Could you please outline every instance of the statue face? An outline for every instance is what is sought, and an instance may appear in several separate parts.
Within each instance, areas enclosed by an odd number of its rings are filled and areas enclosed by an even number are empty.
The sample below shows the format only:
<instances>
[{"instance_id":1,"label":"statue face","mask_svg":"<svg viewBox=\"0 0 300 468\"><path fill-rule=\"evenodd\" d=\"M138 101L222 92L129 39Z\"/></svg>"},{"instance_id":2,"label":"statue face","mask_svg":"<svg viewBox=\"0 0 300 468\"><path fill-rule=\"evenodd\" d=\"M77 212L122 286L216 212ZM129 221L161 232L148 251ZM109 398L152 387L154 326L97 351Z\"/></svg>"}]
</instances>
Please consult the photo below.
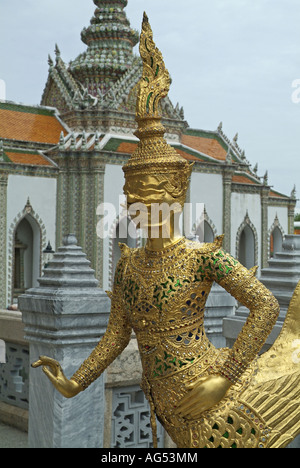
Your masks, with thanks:
<instances>
[{"instance_id":1,"label":"statue face","mask_svg":"<svg viewBox=\"0 0 300 468\"><path fill-rule=\"evenodd\" d=\"M158 178L154 175L144 175L136 177L127 176L124 188L124 192L127 197L127 202L129 205L140 202L148 206L154 203L161 203L165 200L166 194L164 187L165 181L159 182Z\"/></svg>"},{"instance_id":2,"label":"statue face","mask_svg":"<svg viewBox=\"0 0 300 468\"><path fill-rule=\"evenodd\" d=\"M124 192L127 198L127 206L129 214L138 227L147 229L164 226L170 221L172 213L177 213L182 211L181 206L171 194L167 191L165 187L169 182L167 178L162 178L161 175L157 176L152 174L146 174L139 176L126 176L124 188Z\"/></svg>"}]
</instances>

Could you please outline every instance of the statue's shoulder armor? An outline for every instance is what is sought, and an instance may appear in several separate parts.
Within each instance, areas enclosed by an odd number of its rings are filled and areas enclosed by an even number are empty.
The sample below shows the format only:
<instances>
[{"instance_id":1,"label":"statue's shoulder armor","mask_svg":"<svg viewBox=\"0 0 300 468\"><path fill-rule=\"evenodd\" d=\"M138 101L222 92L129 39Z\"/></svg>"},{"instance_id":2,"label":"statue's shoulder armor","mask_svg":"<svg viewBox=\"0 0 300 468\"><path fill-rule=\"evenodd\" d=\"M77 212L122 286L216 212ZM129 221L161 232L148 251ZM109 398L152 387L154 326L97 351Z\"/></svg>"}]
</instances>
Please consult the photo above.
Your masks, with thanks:
<instances>
[{"instance_id":1,"label":"statue's shoulder armor","mask_svg":"<svg viewBox=\"0 0 300 468\"><path fill-rule=\"evenodd\" d=\"M191 248L200 254L201 253L209 253L209 252L213 253L217 251L222 248L223 243L224 235L220 235L215 238L213 242L207 243L200 243L196 241L187 241L187 245L186 243L187 248Z\"/></svg>"},{"instance_id":2,"label":"statue's shoulder armor","mask_svg":"<svg viewBox=\"0 0 300 468\"><path fill-rule=\"evenodd\" d=\"M138 247L133 248L127 247L129 246L123 243L119 243L119 247L121 251L121 259L128 260L131 256L131 258L139 254L141 250L141 248L136 248Z\"/></svg>"},{"instance_id":3,"label":"statue's shoulder armor","mask_svg":"<svg viewBox=\"0 0 300 468\"><path fill-rule=\"evenodd\" d=\"M214 240L212 244L212 250L216 250L222 248L223 245L224 235L220 235L218 236L214 239Z\"/></svg>"},{"instance_id":4,"label":"statue's shoulder armor","mask_svg":"<svg viewBox=\"0 0 300 468\"><path fill-rule=\"evenodd\" d=\"M131 252L132 248L131 250L125 243L119 243L119 247L121 251L121 258L128 258L130 256Z\"/></svg>"},{"instance_id":5,"label":"statue's shoulder armor","mask_svg":"<svg viewBox=\"0 0 300 468\"><path fill-rule=\"evenodd\" d=\"M122 285L123 282L126 275L126 273L130 257L135 249L130 249L127 245L123 243L119 243L119 247L121 251L121 255L117 263L114 276L114 286L118 286ZM112 293L107 292L110 298L111 296L112 298Z\"/></svg>"},{"instance_id":6,"label":"statue's shoulder armor","mask_svg":"<svg viewBox=\"0 0 300 468\"><path fill-rule=\"evenodd\" d=\"M211 252L212 254L219 251L221 249L223 249L223 245L224 235L220 235L216 237L215 237L214 241L210 243L205 244L205 246L208 252Z\"/></svg>"}]
</instances>

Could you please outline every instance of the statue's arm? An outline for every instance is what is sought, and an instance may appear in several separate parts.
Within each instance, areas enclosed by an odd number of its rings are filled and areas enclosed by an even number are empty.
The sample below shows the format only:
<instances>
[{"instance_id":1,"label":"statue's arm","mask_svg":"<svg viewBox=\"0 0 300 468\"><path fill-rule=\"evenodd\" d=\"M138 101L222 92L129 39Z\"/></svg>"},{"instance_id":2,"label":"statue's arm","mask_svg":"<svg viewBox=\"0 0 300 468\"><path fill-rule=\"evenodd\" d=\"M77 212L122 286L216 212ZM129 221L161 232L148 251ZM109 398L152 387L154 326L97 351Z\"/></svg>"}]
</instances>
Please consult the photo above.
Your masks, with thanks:
<instances>
[{"instance_id":1,"label":"statue's arm","mask_svg":"<svg viewBox=\"0 0 300 468\"><path fill-rule=\"evenodd\" d=\"M111 311L109 321L106 332L98 344L89 356L71 378L71 380L77 383L84 390L103 373L106 368L119 356L129 343L132 329L128 321L128 318L124 308L121 286L115 284L111 300Z\"/></svg>"},{"instance_id":2,"label":"statue's arm","mask_svg":"<svg viewBox=\"0 0 300 468\"><path fill-rule=\"evenodd\" d=\"M235 383L251 362L258 354L275 324L279 314L279 306L278 302L271 292L255 277L255 271L247 269L231 256L220 249L212 257L213 263L214 279L227 291L250 311L247 320L237 338L221 371L221 374L232 383Z\"/></svg>"},{"instance_id":3,"label":"statue's arm","mask_svg":"<svg viewBox=\"0 0 300 468\"><path fill-rule=\"evenodd\" d=\"M124 310L122 295L122 274L123 270L122 265L123 262L119 262L116 273L114 289L112 296L111 311L108 325L105 334L90 355L70 379L66 377L58 361L46 356L40 356L39 360L31 364L34 368L42 366L44 372L55 387L61 394L68 398L72 398L85 389L102 374L107 367L113 362L129 343L131 335L131 327L128 322L127 316Z\"/></svg>"},{"instance_id":4,"label":"statue's arm","mask_svg":"<svg viewBox=\"0 0 300 468\"><path fill-rule=\"evenodd\" d=\"M202 413L218 403L224 398L231 385L237 382L239 378L251 362L258 354L271 330L276 322L279 312L279 306L277 301L270 291L260 282L255 277L255 272L247 269L236 260L219 248L215 251L202 255L203 267L207 280L213 280L218 283L240 302L250 310L248 318L237 338L235 343L230 351L227 359L218 373L203 377L197 380L190 386L190 390L180 402L175 412L189 419L198 419Z\"/></svg>"}]
</instances>

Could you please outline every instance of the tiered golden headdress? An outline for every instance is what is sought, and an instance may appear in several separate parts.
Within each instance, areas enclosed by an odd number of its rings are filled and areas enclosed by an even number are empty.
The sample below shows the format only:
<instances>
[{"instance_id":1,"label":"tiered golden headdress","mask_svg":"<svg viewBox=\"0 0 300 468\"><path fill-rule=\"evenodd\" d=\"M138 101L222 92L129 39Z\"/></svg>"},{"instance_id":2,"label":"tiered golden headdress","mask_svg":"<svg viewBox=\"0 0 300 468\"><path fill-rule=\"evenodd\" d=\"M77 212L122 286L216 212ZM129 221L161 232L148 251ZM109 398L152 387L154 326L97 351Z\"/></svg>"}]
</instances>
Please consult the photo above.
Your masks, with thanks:
<instances>
[{"instance_id":1,"label":"tiered golden headdress","mask_svg":"<svg viewBox=\"0 0 300 468\"><path fill-rule=\"evenodd\" d=\"M153 34L146 14L144 13L139 49L143 64L143 72L139 85L136 108L136 120L138 124L138 130L134 133L140 140L137 149L123 168L125 176L138 176L142 174L151 174L167 176L172 184L177 186L178 190L182 193L187 187L189 177L191 173L192 166L169 145L164 138L165 129L161 122L161 116L159 112L159 104L161 99L167 96L170 86L171 81L168 71L165 66L162 55L153 41Z\"/></svg>"}]
</instances>

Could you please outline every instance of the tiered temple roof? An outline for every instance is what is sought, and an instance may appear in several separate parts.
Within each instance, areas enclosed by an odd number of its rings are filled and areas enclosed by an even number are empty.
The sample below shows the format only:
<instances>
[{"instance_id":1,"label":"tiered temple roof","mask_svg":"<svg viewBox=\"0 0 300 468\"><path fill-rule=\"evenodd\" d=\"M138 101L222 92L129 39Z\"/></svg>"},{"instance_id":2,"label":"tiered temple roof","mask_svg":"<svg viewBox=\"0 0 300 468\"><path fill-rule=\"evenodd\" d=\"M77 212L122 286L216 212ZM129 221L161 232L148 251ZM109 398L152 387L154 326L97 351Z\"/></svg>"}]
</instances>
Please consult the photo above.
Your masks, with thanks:
<instances>
[{"instance_id":1,"label":"tiered temple roof","mask_svg":"<svg viewBox=\"0 0 300 468\"><path fill-rule=\"evenodd\" d=\"M67 66L62 59L58 46L55 47L56 61L49 57L49 73L41 104L56 107L61 113L63 119L75 131L85 130L92 131L97 128L103 131L112 127L129 128L134 131L136 126L135 119L135 111L137 90L136 86L142 73L142 64L139 56L134 55L133 50L139 39L138 32L132 29L124 11L128 0L93 0L97 7L89 27L83 29L81 36L82 40L87 46L87 50L81 54ZM172 104L168 97L162 103L162 112L167 130L179 134L188 125L184 120L183 109Z\"/></svg>"},{"instance_id":2,"label":"tiered temple roof","mask_svg":"<svg viewBox=\"0 0 300 468\"><path fill-rule=\"evenodd\" d=\"M88 91L92 96L98 96L99 93L104 94L111 88L112 84L116 82L132 67L134 59L133 52L133 47L139 42L139 36L138 32L132 29L123 8L127 5L127 0L93 0L97 7L89 27L82 30L81 37L82 41L87 45L87 50L71 62L69 69L71 73Z\"/></svg>"}]
</instances>

